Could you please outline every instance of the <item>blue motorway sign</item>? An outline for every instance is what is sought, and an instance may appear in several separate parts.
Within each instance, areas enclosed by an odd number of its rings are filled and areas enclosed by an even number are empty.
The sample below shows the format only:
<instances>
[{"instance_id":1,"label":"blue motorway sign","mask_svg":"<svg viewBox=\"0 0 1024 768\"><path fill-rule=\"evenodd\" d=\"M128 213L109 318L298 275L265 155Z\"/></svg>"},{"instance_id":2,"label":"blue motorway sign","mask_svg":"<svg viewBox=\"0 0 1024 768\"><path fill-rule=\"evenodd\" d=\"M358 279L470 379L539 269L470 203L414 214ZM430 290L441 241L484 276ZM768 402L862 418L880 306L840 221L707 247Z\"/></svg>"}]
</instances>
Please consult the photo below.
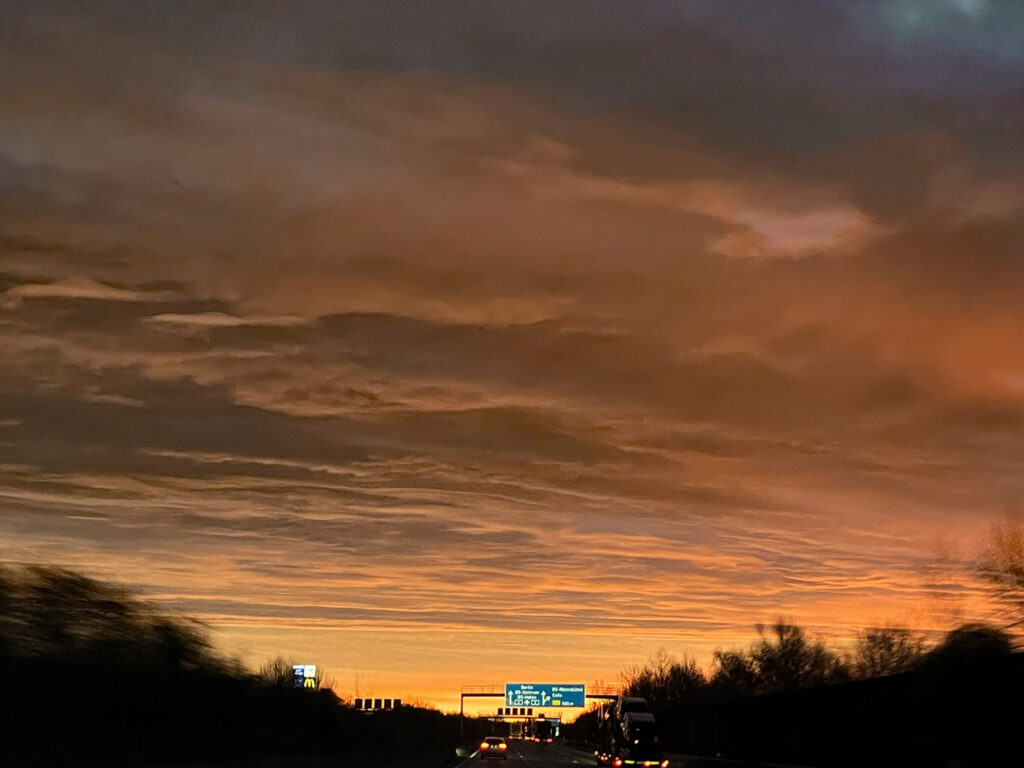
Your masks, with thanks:
<instances>
[{"instance_id":1,"label":"blue motorway sign","mask_svg":"<svg viewBox=\"0 0 1024 768\"><path fill-rule=\"evenodd\" d=\"M505 706L520 707L585 707L585 684L542 684L506 683L505 688Z\"/></svg>"}]
</instances>

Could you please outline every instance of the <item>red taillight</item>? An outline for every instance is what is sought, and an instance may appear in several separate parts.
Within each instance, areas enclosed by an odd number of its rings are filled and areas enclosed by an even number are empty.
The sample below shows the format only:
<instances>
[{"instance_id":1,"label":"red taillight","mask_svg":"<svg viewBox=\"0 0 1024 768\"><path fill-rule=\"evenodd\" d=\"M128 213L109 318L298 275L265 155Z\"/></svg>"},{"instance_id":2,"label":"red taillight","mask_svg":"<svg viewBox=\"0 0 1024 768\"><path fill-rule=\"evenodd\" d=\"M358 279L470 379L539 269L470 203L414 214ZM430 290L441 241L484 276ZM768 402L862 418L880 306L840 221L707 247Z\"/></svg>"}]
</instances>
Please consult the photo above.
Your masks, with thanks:
<instances>
[{"instance_id":1,"label":"red taillight","mask_svg":"<svg viewBox=\"0 0 1024 768\"><path fill-rule=\"evenodd\" d=\"M507 749L507 744L505 743L500 743L498 746L500 747L498 748L504 750Z\"/></svg>"},{"instance_id":2,"label":"red taillight","mask_svg":"<svg viewBox=\"0 0 1024 768\"><path fill-rule=\"evenodd\" d=\"M613 764L616 768L620 768L623 764L623 760L621 758L617 757L613 760Z\"/></svg>"},{"instance_id":3,"label":"red taillight","mask_svg":"<svg viewBox=\"0 0 1024 768\"><path fill-rule=\"evenodd\" d=\"M665 760L661 763L660 768L668 768L669 764L669 760Z\"/></svg>"},{"instance_id":4,"label":"red taillight","mask_svg":"<svg viewBox=\"0 0 1024 768\"><path fill-rule=\"evenodd\" d=\"M483 742L480 746L480 749L487 749L491 746L486 742Z\"/></svg>"}]
</instances>

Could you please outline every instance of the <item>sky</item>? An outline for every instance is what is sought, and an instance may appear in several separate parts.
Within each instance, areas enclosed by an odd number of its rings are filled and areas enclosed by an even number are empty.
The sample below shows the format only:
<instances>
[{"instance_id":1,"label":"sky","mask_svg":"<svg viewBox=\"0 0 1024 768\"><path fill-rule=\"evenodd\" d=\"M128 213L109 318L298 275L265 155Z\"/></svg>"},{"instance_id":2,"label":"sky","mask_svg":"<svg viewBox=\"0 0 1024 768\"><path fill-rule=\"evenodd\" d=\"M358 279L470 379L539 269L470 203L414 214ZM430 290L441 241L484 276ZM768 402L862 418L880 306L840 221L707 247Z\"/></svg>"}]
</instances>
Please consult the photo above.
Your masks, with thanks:
<instances>
[{"instance_id":1,"label":"sky","mask_svg":"<svg viewBox=\"0 0 1024 768\"><path fill-rule=\"evenodd\" d=\"M130 587L159 605L207 623L217 647L255 664L275 654L326 668L341 696L393 696L457 709L460 685L611 680L661 649L708 664L713 650L748 644L756 626L784 616L837 643L884 623L938 632L963 619L991 617L983 592L964 568L994 521L1017 512L1024 484L1024 5L1014 0L538 1L49 2L0 0L0 562L58 564Z\"/></svg>"}]
</instances>

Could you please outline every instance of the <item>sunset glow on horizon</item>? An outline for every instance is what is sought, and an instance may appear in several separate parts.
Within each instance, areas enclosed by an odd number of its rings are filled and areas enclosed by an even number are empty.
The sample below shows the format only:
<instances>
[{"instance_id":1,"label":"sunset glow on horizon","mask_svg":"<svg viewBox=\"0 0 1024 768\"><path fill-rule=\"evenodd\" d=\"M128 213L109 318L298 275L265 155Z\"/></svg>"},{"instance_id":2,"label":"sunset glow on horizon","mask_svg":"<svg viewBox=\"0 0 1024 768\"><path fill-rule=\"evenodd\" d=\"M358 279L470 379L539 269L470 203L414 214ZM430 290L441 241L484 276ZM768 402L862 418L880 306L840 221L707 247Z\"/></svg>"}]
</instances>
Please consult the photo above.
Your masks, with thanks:
<instances>
[{"instance_id":1,"label":"sunset glow on horizon","mask_svg":"<svg viewBox=\"0 0 1024 768\"><path fill-rule=\"evenodd\" d=\"M218 649L253 666L276 655L326 668L340 696L392 696L457 711L459 687L514 681L608 683L661 649L710 665L714 649L747 645L758 625L786 617L841 648L868 626L898 625L937 636L963 621L1000 621L999 609L969 571L993 522L1018 514L1024 488L1024 113L1024 4L992 0L853 0L847 3L761 2L415 2L151 3L0 2L0 564L53 563L131 588L165 609L206 623Z\"/></svg>"}]
</instances>

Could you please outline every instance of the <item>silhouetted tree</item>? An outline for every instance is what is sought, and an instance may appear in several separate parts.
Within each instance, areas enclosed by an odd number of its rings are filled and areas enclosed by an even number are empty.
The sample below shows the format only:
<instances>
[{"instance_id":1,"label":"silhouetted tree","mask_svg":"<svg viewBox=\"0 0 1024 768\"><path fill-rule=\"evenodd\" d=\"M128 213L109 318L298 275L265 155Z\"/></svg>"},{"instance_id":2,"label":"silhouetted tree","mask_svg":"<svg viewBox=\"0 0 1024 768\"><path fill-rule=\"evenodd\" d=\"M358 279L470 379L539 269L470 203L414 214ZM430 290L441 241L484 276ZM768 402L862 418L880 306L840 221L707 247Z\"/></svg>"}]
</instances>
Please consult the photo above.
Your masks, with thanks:
<instances>
[{"instance_id":1,"label":"silhouetted tree","mask_svg":"<svg viewBox=\"0 0 1024 768\"><path fill-rule=\"evenodd\" d=\"M674 662L669 668L665 679L667 692L667 703L670 704L686 700L702 690L707 686L707 680L703 672L692 657L684 656L682 660Z\"/></svg>"},{"instance_id":2,"label":"silhouetted tree","mask_svg":"<svg viewBox=\"0 0 1024 768\"><path fill-rule=\"evenodd\" d=\"M756 626L760 637L747 651L715 651L711 682L713 687L723 693L737 695L756 693L762 694L789 691L846 681L850 678L849 670L841 657L827 648L822 641L809 642L801 628L780 619L771 629L772 634L768 635L763 625Z\"/></svg>"},{"instance_id":3,"label":"silhouetted tree","mask_svg":"<svg viewBox=\"0 0 1024 768\"><path fill-rule=\"evenodd\" d=\"M822 641L812 643L807 640L801 627L780 620L771 628L774 638L766 636L765 628L759 624L758 629L761 639L751 649L750 655L757 677L758 692L765 693L796 690L849 680L849 672L839 656L826 648Z\"/></svg>"},{"instance_id":4,"label":"silhouetted tree","mask_svg":"<svg viewBox=\"0 0 1024 768\"><path fill-rule=\"evenodd\" d=\"M1007 629L1024 625L1024 523L1017 519L995 523L989 533L987 545L981 557L976 563L976 570L991 586L993 595L1010 610L1013 619L1006 625Z\"/></svg>"},{"instance_id":5,"label":"silhouetted tree","mask_svg":"<svg viewBox=\"0 0 1024 768\"><path fill-rule=\"evenodd\" d=\"M1013 653L1009 635L1000 629L974 623L952 630L941 644L927 653L922 638L906 629L866 630L848 664L819 641L809 640L801 628L781 620L769 629L759 626L760 638L744 650L716 650L710 685L682 705L667 708L657 716L663 749L689 755L723 755L733 758L792 765L827 765L839 768L867 765L894 768L916 765L960 765L981 768L1019 764L1019 713L1024 702L1024 654ZM651 695L642 685L650 685L671 668L667 654L660 654L625 680L637 684L627 692ZM843 685L852 667L859 679Z\"/></svg>"},{"instance_id":6,"label":"silhouetted tree","mask_svg":"<svg viewBox=\"0 0 1024 768\"><path fill-rule=\"evenodd\" d=\"M680 662L663 649L659 649L658 653L650 659L645 666L636 666L622 673L623 693L630 696L640 696L646 699L651 707L656 710L690 699L707 686L707 680L693 658L686 657Z\"/></svg>"},{"instance_id":7,"label":"silhouetted tree","mask_svg":"<svg viewBox=\"0 0 1024 768\"><path fill-rule=\"evenodd\" d=\"M753 694L758 686L758 676L749 653L742 651L723 651L719 649L713 653L714 664L711 679L711 686L721 693L729 695L746 695Z\"/></svg>"},{"instance_id":8,"label":"silhouetted tree","mask_svg":"<svg viewBox=\"0 0 1024 768\"><path fill-rule=\"evenodd\" d=\"M856 648L851 665L851 671L854 676L862 679L886 676L911 670L917 666L926 654L924 638L907 629L888 627L868 629L859 634Z\"/></svg>"},{"instance_id":9,"label":"silhouetted tree","mask_svg":"<svg viewBox=\"0 0 1024 768\"><path fill-rule=\"evenodd\" d=\"M1006 631L980 623L970 623L957 628L948 633L942 643L928 654L926 662L930 668L946 665L971 665L994 662L1012 653L1014 644Z\"/></svg>"},{"instance_id":10,"label":"silhouetted tree","mask_svg":"<svg viewBox=\"0 0 1024 768\"><path fill-rule=\"evenodd\" d=\"M8 570L0 574L0 652L23 657L49 657L95 664L121 663L164 666L169 668L219 670L225 668L225 662L214 653L198 625L189 621L171 619L124 590L63 569L40 567L31 567L20 571Z\"/></svg>"},{"instance_id":11,"label":"silhouetted tree","mask_svg":"<svg viewBox=\"0 0 1024 768\"><path fill-rule=\"evenodd\" d=\"M263 663L257 670L256 679L262 686L280 688L294 688L294 677L293 662L281 656L278 656Z\"/></svg>"}]
</instances>

